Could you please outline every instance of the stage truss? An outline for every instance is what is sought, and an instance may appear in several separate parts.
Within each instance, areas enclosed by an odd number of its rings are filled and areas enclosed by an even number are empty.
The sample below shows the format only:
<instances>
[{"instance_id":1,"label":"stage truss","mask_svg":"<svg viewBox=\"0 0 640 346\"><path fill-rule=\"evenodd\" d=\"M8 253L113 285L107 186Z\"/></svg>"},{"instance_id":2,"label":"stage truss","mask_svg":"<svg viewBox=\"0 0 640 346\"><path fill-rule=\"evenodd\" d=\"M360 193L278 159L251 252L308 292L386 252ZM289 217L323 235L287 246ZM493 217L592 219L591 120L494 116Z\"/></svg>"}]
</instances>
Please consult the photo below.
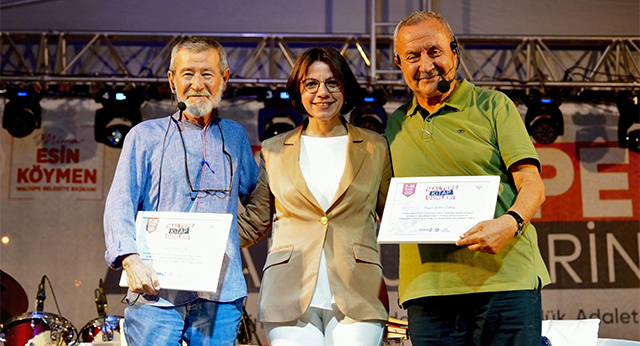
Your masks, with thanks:
<instances>
[{"instance_id":1,"label":"stage truss","mask_svg":"<svg viewBox=\"0 0 640 346\"><path fill-rule=\"evenodd\" d=\"M334 46L345 56L361 84L368 89L407 90L400 70L393 64L392 39L389 35L313 35L291 34L225 33L144 33L122 32L1 32L0 37L0 77L4 87L20 84L35 84L43 90L80 90L79 86L126 85L140 87L166 85L171 47L184 37L196 35L210 37L222 43L228 53L231 72L230 86L236 90L245 87L283 87L297 57L307 48L318 46ZM640 37L478 36L458 36L462 61L457 75L480 86L503 90L556 89L569 90L577 93L587 90L601 91L636 90L640 87Z\"/></svg>"}]
</instances>

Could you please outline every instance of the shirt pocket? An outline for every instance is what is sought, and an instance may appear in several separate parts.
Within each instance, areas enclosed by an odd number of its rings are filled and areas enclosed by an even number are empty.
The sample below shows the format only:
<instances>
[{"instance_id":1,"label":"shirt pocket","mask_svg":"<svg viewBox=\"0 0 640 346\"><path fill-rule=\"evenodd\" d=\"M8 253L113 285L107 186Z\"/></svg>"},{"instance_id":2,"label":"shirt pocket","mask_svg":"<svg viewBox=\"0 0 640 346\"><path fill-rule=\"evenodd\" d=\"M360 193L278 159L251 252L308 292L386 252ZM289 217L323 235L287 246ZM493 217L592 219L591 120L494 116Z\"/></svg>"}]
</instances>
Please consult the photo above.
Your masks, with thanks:
<instances>
[{"instance_id":1,"label":"shirt pocket","mask_svg":"<svg viewBox=\"0 0 640 346\"><path fill-rule=\"evenodd\" d=\"M267 270L270 267L281 264L286 263L290 260L293 252L293 245L284 245L271 250L268 255L264 266L263 271Z\"/></svg>"},{"instance_id":2,"label":"shirt pocket","mask_svg":"<svg viewBox=\"0 0 640 346\"><path fill-rule=\"evenodd\" d=\"M356 263L361 262L375 264L382 268L382 266L377 249L367 245L359 243L354 243L353 245L354 255Z\"/></svg>"}]
</instances>

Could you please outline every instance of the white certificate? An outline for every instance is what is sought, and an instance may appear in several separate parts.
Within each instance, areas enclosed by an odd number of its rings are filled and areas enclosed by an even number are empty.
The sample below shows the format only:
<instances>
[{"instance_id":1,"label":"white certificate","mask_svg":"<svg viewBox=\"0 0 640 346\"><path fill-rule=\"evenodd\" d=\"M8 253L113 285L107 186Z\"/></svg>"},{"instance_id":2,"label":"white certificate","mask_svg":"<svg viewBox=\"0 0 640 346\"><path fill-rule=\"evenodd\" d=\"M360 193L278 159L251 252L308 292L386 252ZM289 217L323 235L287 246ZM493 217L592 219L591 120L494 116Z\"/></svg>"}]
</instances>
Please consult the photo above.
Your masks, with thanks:
<instances>
[{"instance_id":1,"label":"white certificate","mask_svg":"<svg viewBox=\"0 0 640 346\"><path fill-rule=\"evenodd\" d=\"M161 288L191 291L204 291L215 292L217 288L233 215L228 214L140 211L137 215L136 222L136 243L141 259L152 266L156 270ZM123 270L119 286L127 287L126 274Z\"/></svg>"},{"instance_id":2,"label":"white certificate","mask_svg":"<svg viewBox=\"0 0 640 346\"><path fill-rule=\"evenodd\" d=\"M500 179L499 176L453 176L451 177L424 177L392 178L388 194L378 237L378 243L455 243L459 237L479 222L492 219L494 215Z\"/></svg>"}]
</instances>

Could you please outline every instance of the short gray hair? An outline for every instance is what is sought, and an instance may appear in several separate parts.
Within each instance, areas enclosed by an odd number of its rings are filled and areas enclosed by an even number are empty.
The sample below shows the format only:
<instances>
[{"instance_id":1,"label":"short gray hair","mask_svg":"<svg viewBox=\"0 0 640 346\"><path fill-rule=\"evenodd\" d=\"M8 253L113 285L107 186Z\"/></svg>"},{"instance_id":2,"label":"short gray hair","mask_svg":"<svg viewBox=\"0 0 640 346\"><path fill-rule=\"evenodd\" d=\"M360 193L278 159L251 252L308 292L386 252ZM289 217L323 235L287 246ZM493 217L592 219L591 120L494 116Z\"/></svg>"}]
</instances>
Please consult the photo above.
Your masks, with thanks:
<instances>
[{"instance_id":1,"label":"short gray hair","mask_svg":"<svg viewBox=\"0 0 640 346\"><path fill-rule=\"evenodd\" d=\"M171 57L169 70L175 73L176 65L175 61L177 54L182 48L196 53L201 53L213 48L218 52L219 58L219 63L218 67L222 76L228 68L227 55L221 44L214 40L204 37L188 37L183 39L172 48Z\"/></svg>"},{"instance_id":2,"label":"short gray hair","mask_svg":"<svg viewBox=\"0 0 640 346\"><path fill-rule=\"evenodd\" d=\"M452 41L454 42L455 36L448 22L439 14L434 12L428 11L416 11L406 17L396 26L393 37L394 50L394 54L397 55L397 47L396 43L398 36L399 31L402 27L414 25L418 24L429 19L434 19L439 21L445 28L448 32Z\"/></svg>"}]
</instances>

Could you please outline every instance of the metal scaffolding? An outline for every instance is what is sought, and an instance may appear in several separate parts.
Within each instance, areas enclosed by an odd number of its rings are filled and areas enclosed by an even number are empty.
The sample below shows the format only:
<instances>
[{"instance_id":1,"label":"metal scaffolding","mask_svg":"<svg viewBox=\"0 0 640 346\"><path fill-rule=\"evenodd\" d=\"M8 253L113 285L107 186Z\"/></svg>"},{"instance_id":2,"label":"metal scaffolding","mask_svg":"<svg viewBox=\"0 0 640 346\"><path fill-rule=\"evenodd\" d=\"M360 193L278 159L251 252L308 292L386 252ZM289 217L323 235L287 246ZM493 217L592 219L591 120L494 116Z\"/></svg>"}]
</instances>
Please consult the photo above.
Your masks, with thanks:
<instances>
[{"instance_id":1,"label":"metal scaffolding","mask_svg":"<svg viewBox=\"0 0 640 346\"><path fill-rule=\"evenodd\" d=\"M370 88L407 89L400 71L393 62L392 36L379 34L374 28L392 24L373 22L372 28L373 35L326 35L234 33L149 33L113 32L0 32L0 78L4 87L10 84L38 83L42 86L88 84L126 84L145 85L166 83L171 47L185 36L197 35L210 37L221 42L227 51L232 74L230 84L236 87L248 86L263 87L283 86L297 57L305 49L316 46L334 46L345 56L362 85ZM599 90L639 89L640 85L640 37L571 37L549 36L544 37L512 36L459 36L461 63L457 76L471 80L475 85L505 90L521 90L533 88L571 88Z\"/></svg>"}]
</instances>

